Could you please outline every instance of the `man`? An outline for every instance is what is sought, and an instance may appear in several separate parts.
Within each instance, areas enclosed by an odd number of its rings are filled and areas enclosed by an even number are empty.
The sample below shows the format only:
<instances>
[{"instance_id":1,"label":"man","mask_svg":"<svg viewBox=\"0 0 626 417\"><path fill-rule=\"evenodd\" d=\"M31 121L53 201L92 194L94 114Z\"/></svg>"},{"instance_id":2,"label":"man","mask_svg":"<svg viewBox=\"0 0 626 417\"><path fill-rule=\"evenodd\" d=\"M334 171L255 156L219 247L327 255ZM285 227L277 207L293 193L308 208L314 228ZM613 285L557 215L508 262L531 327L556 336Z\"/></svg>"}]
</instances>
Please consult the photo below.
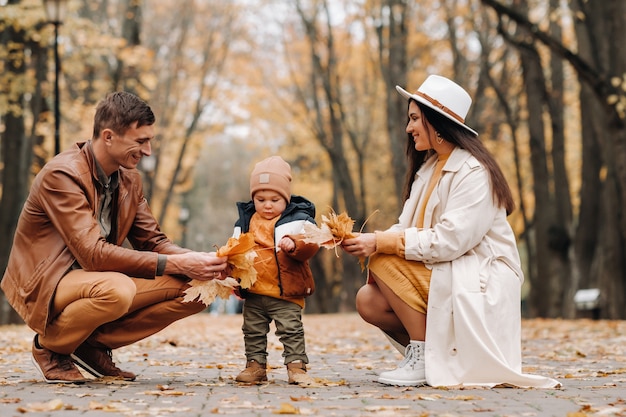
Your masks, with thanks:
<instances>
[{"instance_id":1,"label":"man","mask_svg":"<svg viewBox=\"0 0 626 417\"><path fill-rule=\"evenodd\" d=\"M136 168L142 157L151 155L155 117L150 107L131 93L117 92L109 95L98 104L94 118L93 139L80 143L52 159L35 178L19 219L9 260L1 285L9 302L35 332L32 350L33 362L47 383L82 383L86 381L77 364L96 377L108 376L134 381L136 375L118 368L112 360L111 350L131 344L156 333L175 321L202 311L206 307L200 302L183 303L182 299L189 279L207 280L225 278L226 258L210 253L196 252L177 246L162 232L143 195L140 174Z\"/></svg>"}]
</instances>

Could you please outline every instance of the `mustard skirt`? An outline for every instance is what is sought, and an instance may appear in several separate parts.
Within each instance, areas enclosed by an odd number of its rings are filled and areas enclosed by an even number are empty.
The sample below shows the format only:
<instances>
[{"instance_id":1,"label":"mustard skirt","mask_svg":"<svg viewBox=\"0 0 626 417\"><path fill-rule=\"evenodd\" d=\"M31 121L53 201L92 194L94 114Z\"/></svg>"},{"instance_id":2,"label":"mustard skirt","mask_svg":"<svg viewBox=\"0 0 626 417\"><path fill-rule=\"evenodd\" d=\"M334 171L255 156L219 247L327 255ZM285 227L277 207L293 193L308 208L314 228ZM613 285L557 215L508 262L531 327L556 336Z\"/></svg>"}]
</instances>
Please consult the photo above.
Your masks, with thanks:
<instances>
[{"instance_id":1,"label":"mustard skirt","mask_svg":"<svg viewBox=\"0 0 626 417\"><path fill-rule=\"evenodd\" d=\"M408 305L420 313L426 314L430 282L432 271L425 266L424 263L417 261L410 261L391 254L375 254L370 257L368 265L369 270L381 281L385 284L401 299Z\"/></svg>"}]
</instances>

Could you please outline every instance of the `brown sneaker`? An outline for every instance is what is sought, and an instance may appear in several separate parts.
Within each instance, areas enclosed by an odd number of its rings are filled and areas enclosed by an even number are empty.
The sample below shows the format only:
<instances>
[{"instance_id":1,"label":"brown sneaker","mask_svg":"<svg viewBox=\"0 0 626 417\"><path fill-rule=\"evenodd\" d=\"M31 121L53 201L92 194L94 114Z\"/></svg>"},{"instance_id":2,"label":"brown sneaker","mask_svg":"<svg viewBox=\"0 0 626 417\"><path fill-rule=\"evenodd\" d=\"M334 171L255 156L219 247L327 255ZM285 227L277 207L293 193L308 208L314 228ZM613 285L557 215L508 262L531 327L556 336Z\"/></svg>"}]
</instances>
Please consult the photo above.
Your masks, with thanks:
<instances>
[{"instance_id":1,"label":"brown sneaker","mask_svg":"<svg viewBox=\"0 0 626 417\"><path fill-rule=\"evenodd\" d=\"M306 377L307 370L306 365L302 360L298 360L287 364L286 367L287 367L288 379L289 384L297 384L304 381Z\"/></svg>"},{"instance_id":2,"label":"brown sneaker","mask_svg":"<svg viewBox=\"0 0 626 417\"><path fill-rule=\"evenodd\" d=\"M71 356L72 360L88 372L96 377L112 377L129 381L135 380L136 376L134 373L119 369L112 360L112 353L110 349L104 349L93 347L83 342L75 351Z\"/></svg>"},{"instance_id":3,"label":"brown sneaker","mask_svg":"<svg viewBox=\"0 0 626 417\"><path fill-rule=\"evenodd\" d=\"M37 336L34 337L32 349L32 362L42 375L46 383L69 383L80 384L85 383L88 379L84 377L72 361L69 355L64 355L53 352L39 345L37 340Z\"/></svg>"},{"instance_id":4,"label":"brown sneaker","mask_svg":"<svg viewBox=\"0 0 626 417\"><path fill-rule=\"evenodd\" d=\"M246 362L246 367L236 378L236 382L251 383L258 383L262 382L267 381L266 364L261 364L255 360L251 360Z\"/></svg>"}]
</instances>

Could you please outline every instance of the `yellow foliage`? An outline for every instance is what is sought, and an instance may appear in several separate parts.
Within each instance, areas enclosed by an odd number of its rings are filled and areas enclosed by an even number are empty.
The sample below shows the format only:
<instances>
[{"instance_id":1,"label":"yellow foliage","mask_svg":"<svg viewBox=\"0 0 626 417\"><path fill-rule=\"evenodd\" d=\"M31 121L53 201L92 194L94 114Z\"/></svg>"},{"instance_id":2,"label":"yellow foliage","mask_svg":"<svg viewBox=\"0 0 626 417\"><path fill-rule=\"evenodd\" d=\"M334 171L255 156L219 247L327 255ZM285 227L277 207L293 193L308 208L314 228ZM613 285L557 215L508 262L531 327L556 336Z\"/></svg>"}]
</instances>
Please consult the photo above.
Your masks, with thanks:
<instances>
[{"instance_id":1,"label":"yellow foliage","mask_svg":"<svg viewBox=\"0 0 626 417\"><path fill-rule=\"evenodd\" d=\"M208 306L218 297L224 299L228 299L233 292L233 289L238 286L238 281L233 278L229 277L223 280L219 279L214 279L206 281L196 280L191 280L189 283L190 287L185 290L184 295L183 302L199 301Z\"/></svg>"},{"instance_id":2,"label":"yellow foliage","mask_svg":"<svg viewBox=\"0 0 626 417\"><path fill-rule=\"evenodd\" d=\"M356 236L352 231L355 222L344 212L338 215L333 210L328 216L322 215L322 222L320 227L310 224L305 224L305 242L310 243L315 243L327 249L331 249L341 245L344 239L352 238Z\"/></svg>"},{"instance_id":3,"label":"yellow foliage","mask_svg":"<svg viewBox=\"0 0 626 417\"><path fill-rule=\"evenodd\" d=\"M230 268L230 276L223 280L215 279L206 281L200 280L190 280L190 287L184 291L185 296L182 302L189 302L197 300L202 302L206 305L210 304L218 297L225 299L229 298L235 288L239 286L242 288L250 288L256 280L256 271L254 268L254 260L257 255L253 249L255 244L252 233L243 233L238 238L230 237L227 244L219 248L216 254L220 257L228 257L227 262Z\"/></svg>"},{"instance_id":4,"label":"yellow foliage","mask_svg":"<svg viewBox=\"0 0 626 417\"><path fill-rule=\"evenodd\" d=\"M338 215L332 210L327 216L322 215L321 227L309 223L305 223L304 228L305 242L310 243L315 243L327 249L335 249L346 239L354 238L358 235L353 232L354 220L344 212ZM362 271L365 267L365 258L359 258Z\"/></svg>"},{"instance_id":5,"label":"yellow foliage","mask_svg":"<svg viewBox=\"0 0 626 417\"><path fill-rule=\"evenodd\" d=\"M230 275L239 280L239 285L243 288L250 288L256 280L256 271L254 268L254 260L257 256L253 249L255 245L254 237L252 233L243 233L237 238L231 237L225 246L221 247L217 252L217 256L227 256L230 269Z\"/></svg>"}]
</instances>

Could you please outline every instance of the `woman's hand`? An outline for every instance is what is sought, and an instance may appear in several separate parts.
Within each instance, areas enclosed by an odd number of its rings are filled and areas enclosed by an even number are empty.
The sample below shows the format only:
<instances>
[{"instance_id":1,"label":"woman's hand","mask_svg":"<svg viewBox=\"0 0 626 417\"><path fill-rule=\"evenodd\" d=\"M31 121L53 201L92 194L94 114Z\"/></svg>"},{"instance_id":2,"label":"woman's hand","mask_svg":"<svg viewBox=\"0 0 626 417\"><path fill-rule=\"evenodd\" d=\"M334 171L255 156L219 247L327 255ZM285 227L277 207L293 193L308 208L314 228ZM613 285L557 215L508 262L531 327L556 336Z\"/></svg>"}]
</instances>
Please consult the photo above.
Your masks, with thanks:
<instances>
[{"instance_id":1,"label":"woman's hand","mask_svg":"<svg viewBox=\"0 0 626 417\"><path fill-rule=\"evenodd\" d=\"M349 239L344 240L341 245L342 249L348 253L354 256L359 257L368 257L376 251L376 237L374 233L360 233L357 237Z\"/></svg>"}]
</instances>

